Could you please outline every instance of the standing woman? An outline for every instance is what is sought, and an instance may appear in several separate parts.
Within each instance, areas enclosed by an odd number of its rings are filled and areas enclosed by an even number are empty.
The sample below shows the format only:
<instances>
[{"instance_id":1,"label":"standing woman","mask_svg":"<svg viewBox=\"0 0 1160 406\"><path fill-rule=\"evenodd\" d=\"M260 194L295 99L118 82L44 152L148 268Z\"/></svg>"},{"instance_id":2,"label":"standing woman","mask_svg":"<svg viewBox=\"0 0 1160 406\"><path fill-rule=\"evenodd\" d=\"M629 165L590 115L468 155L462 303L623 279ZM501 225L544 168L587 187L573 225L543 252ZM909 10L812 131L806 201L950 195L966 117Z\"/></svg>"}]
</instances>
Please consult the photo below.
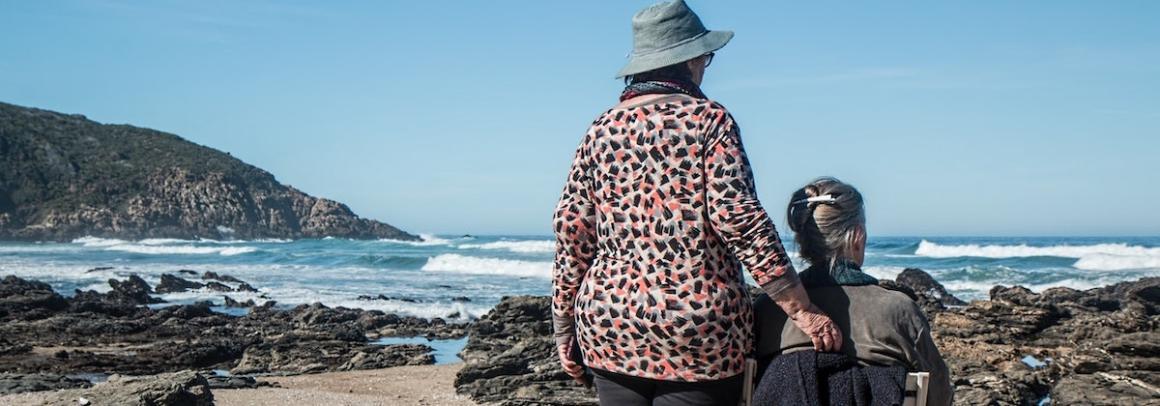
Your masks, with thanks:
<instances>
[{"instance_id":1,"label":"standing woman","mask_svg":"<svg viewBox=\"0 0 1160 406\"><path fill-rule=\"evenodd\" d=\"M801 285L770 219L760 204L736 123L724 107L706 98L699 88L706 66L734 34L726 31L708 31L682 0L652 5L633 16L634 51L621 73L627 84L618 104L594 120L577 151L553 220L557 243L553 280L553 317L558 353L566 373L585 384L584 366L592 368L601 405L736 405L742 389L741 376L753 345L752 305L741 272L743 265L762 288L822 352L840 349L843 337L830 318L811 303Z\"/></svg>"}]
</instances>

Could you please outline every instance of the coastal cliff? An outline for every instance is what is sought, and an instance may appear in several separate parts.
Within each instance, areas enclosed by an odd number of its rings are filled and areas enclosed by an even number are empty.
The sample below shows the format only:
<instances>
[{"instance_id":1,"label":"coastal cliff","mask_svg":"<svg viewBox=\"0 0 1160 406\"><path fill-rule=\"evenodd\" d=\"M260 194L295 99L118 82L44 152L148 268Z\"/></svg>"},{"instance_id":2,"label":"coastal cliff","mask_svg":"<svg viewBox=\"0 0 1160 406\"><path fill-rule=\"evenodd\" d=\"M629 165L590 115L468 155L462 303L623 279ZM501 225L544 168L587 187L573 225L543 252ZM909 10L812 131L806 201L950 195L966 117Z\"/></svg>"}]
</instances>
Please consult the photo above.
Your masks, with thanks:
<instances>
[{"instance_id":1,"label":"coastal cliff","mask_svg":"<svg viewBox=\"0 0 1160 406\"><path fill-rule=\"evenodd\" d=\"M257 238L319 238L328 236L359 239L380 238L413 240L420 238L387 224L359 217L342 203L309 195L277 181L273 175L218 150L195 144L173 134L126 125L99 124L80 115L70 115L0 103L0 239L65 241L84 236L127 239L168 238L252 239Z\"/></svg>"}]
</instances>

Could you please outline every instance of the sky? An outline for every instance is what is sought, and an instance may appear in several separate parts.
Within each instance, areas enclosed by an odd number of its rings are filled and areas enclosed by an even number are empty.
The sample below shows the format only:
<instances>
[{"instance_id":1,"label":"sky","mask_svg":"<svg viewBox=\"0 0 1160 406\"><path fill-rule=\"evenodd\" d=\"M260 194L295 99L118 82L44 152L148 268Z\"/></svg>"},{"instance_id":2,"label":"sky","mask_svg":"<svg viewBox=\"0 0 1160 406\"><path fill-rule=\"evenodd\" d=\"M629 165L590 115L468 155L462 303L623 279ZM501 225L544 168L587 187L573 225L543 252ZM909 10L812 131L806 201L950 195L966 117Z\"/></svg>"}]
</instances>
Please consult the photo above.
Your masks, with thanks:
<instances>
[{"instance_id":1,"label":"sky","mask_svg":"<svg viewBox=\"0 0 1160 406\"><path fill-rule=\"evenodd\" d=\"M615 103L623 84L613 78L631 50L631 15L651 1L173 1L62 0L58 1L0 1L0 101L161 130L227 152L308 193L345 202L358 213L417 233L546 235L575 148L594 117ZM1148 1L988 1L847 3L689 0L708 28L736 31L734 40L718 53L706 75L704 91L731 111L740 125L763 203L778 226L785 230L784 208L792 192L819 175L835 176L858 187L867 201L869 234L923 236L1160 235L1160 23L1160 2Z\"/></svg>"}]
</instances>

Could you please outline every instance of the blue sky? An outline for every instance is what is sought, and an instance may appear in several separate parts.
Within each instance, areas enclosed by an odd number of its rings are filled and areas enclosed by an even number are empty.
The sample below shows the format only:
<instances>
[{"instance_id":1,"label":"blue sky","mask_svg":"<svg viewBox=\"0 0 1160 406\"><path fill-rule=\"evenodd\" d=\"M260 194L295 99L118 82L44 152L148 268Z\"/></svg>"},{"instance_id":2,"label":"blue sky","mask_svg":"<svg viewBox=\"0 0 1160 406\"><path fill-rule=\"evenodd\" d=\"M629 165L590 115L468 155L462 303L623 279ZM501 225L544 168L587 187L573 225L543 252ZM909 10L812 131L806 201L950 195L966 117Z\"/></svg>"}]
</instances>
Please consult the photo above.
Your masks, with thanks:
<instances>
[{"instance_id":1,"label":"blue sky","mask_svg":"<svg viewBox=\"0 0 1160 406\"><path fill-rule=\"evenodd\" d=\"M573 151L591 119L614 103L622 84L612 78L631 48L630 16L649 1L335 2L62 0L49 2L0 2L0 101L80 114L101 122L126 123L163 130L230 153L307 192L348 203L356 212L416 232L495 234L549 234L550 217ZM871 235L1160 235L1160 3L1148 1L958 2L882 2L825 6L814 2L710 1L689 1L710 28L735 30L735 40L718 54L706 76L705 92L726 105L739 120L764 204L781 227L788 194L817 175L834 175L859 187L867 199Z\"/></svg>"}]
</instances>

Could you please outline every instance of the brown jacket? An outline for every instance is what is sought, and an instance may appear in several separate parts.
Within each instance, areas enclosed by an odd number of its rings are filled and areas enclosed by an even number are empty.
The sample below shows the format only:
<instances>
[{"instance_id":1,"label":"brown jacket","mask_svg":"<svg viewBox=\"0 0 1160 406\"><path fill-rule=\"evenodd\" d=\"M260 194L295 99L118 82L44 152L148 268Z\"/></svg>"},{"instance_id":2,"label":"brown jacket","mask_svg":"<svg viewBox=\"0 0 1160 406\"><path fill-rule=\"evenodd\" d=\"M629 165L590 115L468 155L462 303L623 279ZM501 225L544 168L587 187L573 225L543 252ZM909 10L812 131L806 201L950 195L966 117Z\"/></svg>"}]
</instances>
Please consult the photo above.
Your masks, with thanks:
<instances>
[{"instance_id":1,"label":"brown jacket","mask_svg":"<svg viewBox=\"0 0 1160 406\"><path fill-rule=\"evenodd\" d=\"M948 369L931 337L929 323L917 304L904 294L874 285L859 286L832 286L807 288L811 301L832 318L842 331L844 339L842 350L867 365L889 366L900 365L912 372L930 372L930 395L928 404L933 406L950 405L954 396ZM787 320L785 313L764 295L755 302L756 327L758 341L756 351L758 359L765 359L778 354L813 349L813 345L809 337Z\"/></svg>"}]
</instances>

